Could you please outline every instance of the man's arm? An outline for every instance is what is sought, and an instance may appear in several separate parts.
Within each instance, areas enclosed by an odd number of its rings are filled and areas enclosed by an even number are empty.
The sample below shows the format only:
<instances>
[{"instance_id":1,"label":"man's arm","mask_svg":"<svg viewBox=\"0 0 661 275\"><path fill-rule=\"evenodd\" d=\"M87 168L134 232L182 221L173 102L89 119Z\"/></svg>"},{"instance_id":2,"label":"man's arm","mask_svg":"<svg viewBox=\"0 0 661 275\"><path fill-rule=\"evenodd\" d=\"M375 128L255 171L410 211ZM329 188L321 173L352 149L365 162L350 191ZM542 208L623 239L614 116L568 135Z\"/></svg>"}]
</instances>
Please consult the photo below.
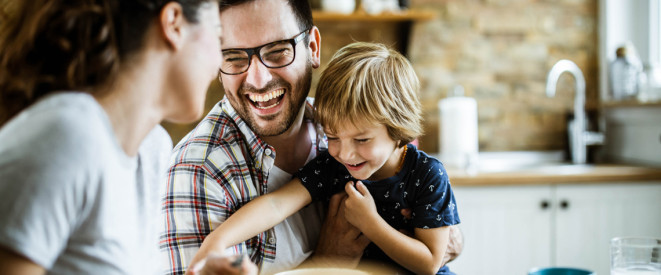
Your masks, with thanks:
<instances>
[{"instance_id":1,"label":"man's arm","mask_svg":"<svg viewBox=\"0 0 661 275\"><path fill-rule=\"evenodd\" d=\"M322 227L316 249L313 255L304 262L301 266L308 266L317 267L322 266L337 267L339 266L353 268L357 266L359 262L364 250L370 242L359 230L348 222L344 215L344 201L347 197L346 193L342 192L332 196L329 203L328 210L324 223Z\"/></svg>"}]
</instances>

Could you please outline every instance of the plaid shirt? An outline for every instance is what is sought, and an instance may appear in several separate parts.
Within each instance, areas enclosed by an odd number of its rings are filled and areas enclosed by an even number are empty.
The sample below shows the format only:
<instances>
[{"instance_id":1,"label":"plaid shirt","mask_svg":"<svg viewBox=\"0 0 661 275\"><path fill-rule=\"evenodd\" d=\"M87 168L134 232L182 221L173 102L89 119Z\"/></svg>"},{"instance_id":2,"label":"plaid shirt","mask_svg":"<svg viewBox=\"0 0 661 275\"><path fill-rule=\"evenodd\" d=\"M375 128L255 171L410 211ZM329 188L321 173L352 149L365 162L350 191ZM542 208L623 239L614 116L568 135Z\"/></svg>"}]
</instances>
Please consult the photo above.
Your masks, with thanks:
<instances>
[{"instance_id":1,"label":"plaid shirt","mask_svg":"<svg viewBox=\"0 0 661 275\"><path fill-rule=\"evenodd\" d=\"M258 137L240 117L225 98L219 102L201 122L174 148L167 177L166 188L162 206L165 216L164 230L160 237L161 258L167 262L164 266L163 274L183 274L206 236L242 206L258 196L267 193L267 181L269 173L274 164L275 150ZM272 262L275 258L275 232L272 228L247 241L233 247L234 252L248 254L253 261L260 265L262 261ZM307 121L311 121L313 99L308 98L305 116ZM316 137L312 142L315 150L326 146L320 143L324 139Z\"/></svg>"}]
</instances>

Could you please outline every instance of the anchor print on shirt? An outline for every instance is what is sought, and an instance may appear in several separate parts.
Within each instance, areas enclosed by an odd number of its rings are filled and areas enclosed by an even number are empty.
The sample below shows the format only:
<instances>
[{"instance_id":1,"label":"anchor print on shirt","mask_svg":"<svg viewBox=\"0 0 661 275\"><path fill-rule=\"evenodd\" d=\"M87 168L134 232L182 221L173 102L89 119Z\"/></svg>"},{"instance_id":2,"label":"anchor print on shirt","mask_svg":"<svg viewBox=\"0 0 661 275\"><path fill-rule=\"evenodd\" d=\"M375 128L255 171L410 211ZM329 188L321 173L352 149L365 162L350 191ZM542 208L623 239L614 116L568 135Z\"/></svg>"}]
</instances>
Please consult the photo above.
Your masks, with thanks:
<instances>
[{"instance_id":1,"label":"anchor print on shirt","mask_svg":"<svg viewBox=\"0 0 661 275\"><path fill-rule=\"evenodd\" d=\"M387 198L391 195L389 195L389 192L388 190L384 196L386 198Z\"/></svg>"}]
</instances>

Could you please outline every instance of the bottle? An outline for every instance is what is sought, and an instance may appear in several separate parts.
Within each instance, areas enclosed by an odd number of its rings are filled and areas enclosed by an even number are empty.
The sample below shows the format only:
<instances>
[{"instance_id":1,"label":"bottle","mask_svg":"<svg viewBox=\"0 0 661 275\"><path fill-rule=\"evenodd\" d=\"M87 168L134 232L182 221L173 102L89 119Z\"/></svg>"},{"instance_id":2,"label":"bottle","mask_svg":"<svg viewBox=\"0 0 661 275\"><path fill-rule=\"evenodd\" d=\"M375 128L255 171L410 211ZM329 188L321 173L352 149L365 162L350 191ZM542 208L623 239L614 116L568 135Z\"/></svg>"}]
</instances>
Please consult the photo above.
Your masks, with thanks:
<instances>
[{"instance_id":1,"label":"bottle","mask_svg":"<svg viewBox=\"0 0 661 275\"><path fill-rule=\"evenodd\" d=\"M616 100L625 100L635 98L639 90L640 70L631 56L628 56L628 48L624 46L618 48L616 51L616 59L611 64L611 73L610 77L611 81L611 99Z\"/></svg>"},{"instance_id":2,"label":"bottle","mask_svg":"<svg viewBox=\"0 0 661 275\"><path fill-rule=\"evenodd\" d=\"M440 135L441 160L445 166L453 168L463 169L467 172L471 173L477 169L478 153L478 132L477 103L475 99L471 97L464 96L464 88L457 84L452 90L448 97L440 100L438 104L440 111L441 120Z\"/></svg>"}]
</instances>

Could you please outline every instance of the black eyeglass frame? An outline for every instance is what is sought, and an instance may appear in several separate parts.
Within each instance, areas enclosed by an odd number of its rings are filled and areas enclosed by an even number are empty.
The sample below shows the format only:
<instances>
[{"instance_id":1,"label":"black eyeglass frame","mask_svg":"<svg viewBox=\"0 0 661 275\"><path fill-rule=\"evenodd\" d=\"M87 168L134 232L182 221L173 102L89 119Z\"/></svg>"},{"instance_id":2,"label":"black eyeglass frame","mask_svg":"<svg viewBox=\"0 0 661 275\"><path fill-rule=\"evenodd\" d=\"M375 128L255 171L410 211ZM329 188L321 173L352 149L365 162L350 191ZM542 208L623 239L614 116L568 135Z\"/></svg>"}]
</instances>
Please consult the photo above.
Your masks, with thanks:
<instances>
[{"instance_id":1,"label":"black eyeglass frame","mask_svg":"<svg viewBox=\"0 0 661 275\"><path fill-rule=\"evenodd\" d=\"M247 53L248 57L248 64L244 70L240 72L236 73L227 73L222 70L222 64L219 70L220 72L227 75L238 75L244 73L249 69L253 55L256 55L262 64L268 68L276 69L277 68L282 68L292 64L296 58L296 45L302 40L307 37L310 29L306 29L291 39L287 39L270 42L253 48L239 48L225 49L220 52L233 51L243 51ZM292 45L293 55L292 59L289 63L279 66L270 66L266 64L259 53L261 48L275 44L281 43L288 42Z\"/></svg>"}]
</instances>

